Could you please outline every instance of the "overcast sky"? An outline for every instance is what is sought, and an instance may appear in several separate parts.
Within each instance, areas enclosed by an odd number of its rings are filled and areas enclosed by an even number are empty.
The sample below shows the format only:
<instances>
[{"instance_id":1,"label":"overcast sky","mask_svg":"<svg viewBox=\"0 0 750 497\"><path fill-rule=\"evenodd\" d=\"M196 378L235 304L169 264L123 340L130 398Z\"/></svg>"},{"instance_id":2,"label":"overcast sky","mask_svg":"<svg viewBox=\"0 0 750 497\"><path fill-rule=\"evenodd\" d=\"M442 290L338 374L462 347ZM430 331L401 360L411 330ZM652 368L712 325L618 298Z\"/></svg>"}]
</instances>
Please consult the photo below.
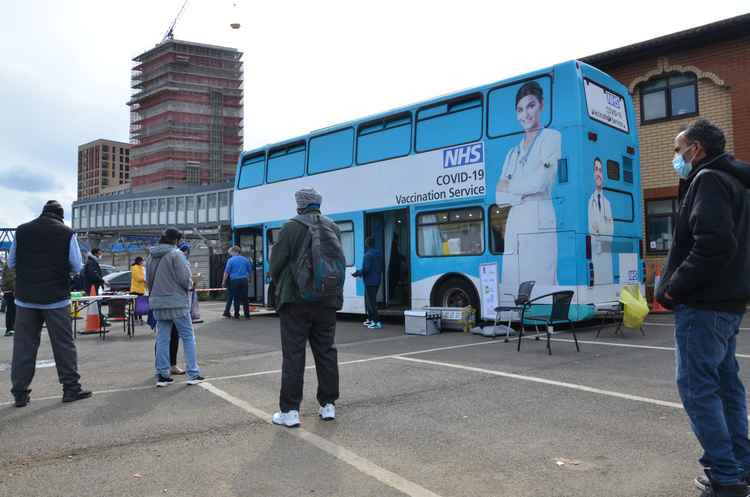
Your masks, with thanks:
<instances>
[{"instance_id":1,"label":"overcast sky","mask_svg":"<svg viewBox=\"0 0 750 497\"><path fill-rule=\"evenodd\" d=\"M381 0L377 2L345 1L307 1L191 0L174 32L177 39L235 47L244 52L244 149L248 149L345 121L465 88L484 84L574 58L581 57L749 12L749 0L716 0L709 9L684 1L632 1L625 3L594 1L439 1ZM98 138L128 141L131 58L159 43L184 0L0 0L0 227L13 227L38 215L45 200L56 197L66 205L66 218L76 194L76 146ZM232 22L242 23L239 31L229 28Z\"/></svg>"}]
</instances>

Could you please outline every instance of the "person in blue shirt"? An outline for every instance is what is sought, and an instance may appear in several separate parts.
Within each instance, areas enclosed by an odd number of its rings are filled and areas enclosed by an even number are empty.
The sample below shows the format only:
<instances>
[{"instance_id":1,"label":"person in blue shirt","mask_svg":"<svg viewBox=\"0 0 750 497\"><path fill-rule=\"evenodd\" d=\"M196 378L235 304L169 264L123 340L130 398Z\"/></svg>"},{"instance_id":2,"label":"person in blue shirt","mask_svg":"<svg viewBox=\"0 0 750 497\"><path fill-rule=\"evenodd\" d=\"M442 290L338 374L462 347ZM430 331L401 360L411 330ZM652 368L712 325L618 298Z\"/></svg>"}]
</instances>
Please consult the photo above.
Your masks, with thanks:
<instances>
[{"instance_id":1,"label":"person in blue shirt","mask_svg":"<svg viewBox=\"0 0 750 497\"><path fill-rule=\"evenodd\" d=\"M382 279L383 267L381 254L379 250L374 247L374 238L368 236L365 240L365 252L362 269L355 272L353 276L362 277L365 285L365 303L367 318L363 324L371 329L380 329L384 327L380 321L377 306L377 296L379 287Z\"/></svg>"},{"instance_id":2,"label":"person in blue shirt","mask_svg":"<svg viewBox=\"0 0 750 497\"><path fill-rule=\"evenodd\" d=\"M15 303L17 307L11 375L12 391L16 407L25 407L30 401L30 385L35 372L37 352L40 344L42 326L46 323L60 383L63 387L63 402L72 402L90 397L93 392L82 389L77 368L77 353L72 331L72 323L69 315L70 299L70 274L80 272L82 268L81 253L75 234L63 221L64 213L63 207L56 200L50 200L45 205L42 213L37 219L19 226L8 257L8 267L16 269L16 282Z\"/></svg>"},{"instance_id":3,"label":"person in blue shirt","mask_svg":"<svg viewBox=\"0 0 750 497\"><path fill-rule=\"evenodd\" d=\"M248 281L251 271L251 265L248 259L240 254L241 250L240 247L235 245L229 249L230 257L226 264L223 279L222 286L228 289L228 296L223 316L230 319L230 306L234 301L234 318L239 320L239 310L240 304L242 305L245 319L250 319L248 297L249 285ZM229 284L227 287L227 280Z\"/></svg>"}]
</instances>

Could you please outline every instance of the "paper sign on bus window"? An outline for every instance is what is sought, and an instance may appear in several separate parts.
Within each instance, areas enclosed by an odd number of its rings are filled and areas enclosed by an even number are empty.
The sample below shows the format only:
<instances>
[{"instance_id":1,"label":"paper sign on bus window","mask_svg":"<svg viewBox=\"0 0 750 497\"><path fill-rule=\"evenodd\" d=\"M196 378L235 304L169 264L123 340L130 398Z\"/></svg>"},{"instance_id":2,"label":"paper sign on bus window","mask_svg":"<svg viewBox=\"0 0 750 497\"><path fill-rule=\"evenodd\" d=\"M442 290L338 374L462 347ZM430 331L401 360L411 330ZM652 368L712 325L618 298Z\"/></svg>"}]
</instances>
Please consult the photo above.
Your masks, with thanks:
<instances>
[{"instance_id":1,"label":"paper sign on bus window","mask_svg":"<svg viewBox=\"0 0 750 497\"><path fill-rule=\"evenodd\" d=\"M628 134L629 130L626 105L623 97L588 79L584 79L584 86L589 117Z\"/></svg>"}]
</instances>

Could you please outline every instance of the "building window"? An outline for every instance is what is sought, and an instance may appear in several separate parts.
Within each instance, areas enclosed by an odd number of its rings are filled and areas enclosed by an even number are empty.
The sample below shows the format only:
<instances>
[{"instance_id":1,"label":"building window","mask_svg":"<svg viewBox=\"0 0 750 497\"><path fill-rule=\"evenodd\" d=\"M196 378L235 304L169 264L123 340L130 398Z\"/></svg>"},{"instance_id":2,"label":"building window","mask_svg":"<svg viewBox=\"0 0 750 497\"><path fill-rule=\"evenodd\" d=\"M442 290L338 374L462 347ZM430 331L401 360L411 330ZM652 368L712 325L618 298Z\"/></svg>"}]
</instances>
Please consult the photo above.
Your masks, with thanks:
<instances>
[{"instance_id":1,"label":"building window","mask_svg":"<svg viewBox=\"0 0 750 497\"><path fill-rule=\"evenodd\" d=\"M669 199L646 200L646 224L647 252L651 254L659 254L667 252L671 247L673 231L676 219L677 209L677 202L675 198Z\"/></svg>"},{"instance_id":2,"label":"building window","mask_svg":"<svg viewBox=\"0 0 750 497\"><path fill-rule=\"evenodd\" d=\"M440 211L436 211L419 214L417 218L417 243L418 255L423 257L446 256L478 255L484 253L483 228L483 210L478 207Z\"/></svg>"},{"instance_id":3,"label":"building window","mask_svg":"<svg viewBox=\"0 0 750 497\"><path fill-rule=\"evenodd\" d=\"M698 114L697 77L691 73L683 74L675 74L657 79L653 79L643 84L640 89L641 107L641 123L647 123L692 116Z\"/></svg>"}]
</instances>

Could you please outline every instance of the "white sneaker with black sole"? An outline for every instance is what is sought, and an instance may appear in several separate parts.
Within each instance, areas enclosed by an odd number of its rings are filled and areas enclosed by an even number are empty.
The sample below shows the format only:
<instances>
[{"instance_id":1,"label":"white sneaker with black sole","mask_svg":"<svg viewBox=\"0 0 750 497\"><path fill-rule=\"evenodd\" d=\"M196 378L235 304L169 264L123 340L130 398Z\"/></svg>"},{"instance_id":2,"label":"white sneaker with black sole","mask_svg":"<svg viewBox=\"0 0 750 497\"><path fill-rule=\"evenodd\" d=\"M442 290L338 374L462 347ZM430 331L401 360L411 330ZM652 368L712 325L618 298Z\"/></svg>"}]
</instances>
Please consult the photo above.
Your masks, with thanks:
<instances>
[{"instance_id":1,"label":"white sneaker with black sole","mask_svg":"<svg viewBox=\"0 0 750 497\"><path fill-rule=\"evenodd\" d=\"M156 387L166 387L173 383L174 380L170 377L166 377L159 374L157 377Z\"/></svg>"},{"instance_id":2,"label":"white sneaker with black sole","mask_svg":"<svg viewBox=\"0 0 750 497\"><path fill-rule=\"evenodd\" d=\"M329 403L324 406L320 407L319 411L319 415L321 419L326 420L335 420L335 406L331 403Z\"/></svg>"},{"instance_id":3,"label":"white sneaker with black sole","mask_svg":"<svg viewBox=\"0 0 750 497\"><path fill-rule=\"evenodd\" d=\"M291 410L286 412L277 412L273 414L272 419L272 423L276 425L284 426L289 428L298 427L300 426L300 422L299 413L297 410Z\"/></svg>"},{"instance_id":4,"label":"white sneaker with black sole","mask_svg":"<svg viewBox=\"0 0 750 497\"><path fill-rule=\"evenodd\" d=\"M196 385L202 383L205 379L204 377L200 376L196 376L196 377L189 379L187 382L188 385Z\"/></svg>"}]
</instances>

